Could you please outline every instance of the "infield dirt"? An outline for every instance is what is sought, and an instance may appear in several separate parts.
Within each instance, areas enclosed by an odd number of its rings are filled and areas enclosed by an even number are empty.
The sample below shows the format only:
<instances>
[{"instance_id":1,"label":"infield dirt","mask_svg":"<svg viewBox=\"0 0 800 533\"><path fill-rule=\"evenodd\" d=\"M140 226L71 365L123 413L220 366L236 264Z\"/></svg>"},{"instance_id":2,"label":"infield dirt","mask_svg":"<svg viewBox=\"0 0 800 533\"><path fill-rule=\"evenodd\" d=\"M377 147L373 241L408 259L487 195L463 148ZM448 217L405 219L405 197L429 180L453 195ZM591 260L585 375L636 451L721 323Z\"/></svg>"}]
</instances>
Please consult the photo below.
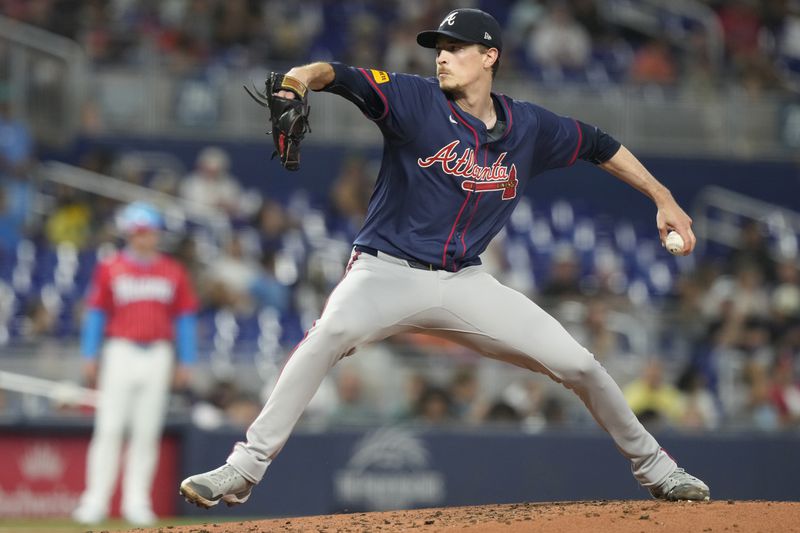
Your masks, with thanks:
<instances>
[{"instance_id":1,"label":"infield dirt","mask_svg":"<svg viewBox=\"0 0 800 533\"><path fill-rule=\"evenodd\" d=\"M687 502L672 502L650 501L609 501L529 503L334 515L220 523L209 522L201 525L165 527L146 530L151 532L170 533L223 533L298 532L343 533L370 532L390 533L403 532L468 532L605 533L693 532L704 533L751 533L800 532L800 502L735 501Z\"/></svg>"}]
</instances>

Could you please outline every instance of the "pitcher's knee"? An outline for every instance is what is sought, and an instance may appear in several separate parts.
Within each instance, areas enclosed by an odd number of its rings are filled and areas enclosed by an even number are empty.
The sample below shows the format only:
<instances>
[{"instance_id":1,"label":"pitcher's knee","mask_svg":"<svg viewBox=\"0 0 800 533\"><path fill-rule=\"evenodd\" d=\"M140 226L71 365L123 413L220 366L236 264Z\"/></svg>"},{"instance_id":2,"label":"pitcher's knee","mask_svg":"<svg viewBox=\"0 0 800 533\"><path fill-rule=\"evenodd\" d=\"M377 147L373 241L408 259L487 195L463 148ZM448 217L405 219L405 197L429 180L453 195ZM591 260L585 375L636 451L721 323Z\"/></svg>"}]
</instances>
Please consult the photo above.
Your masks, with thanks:
<instances>
[{"instance_id":1,"label":"pitcher's knee","mask_svg":"<svg viewBox=\"0 0 800 533\"><path fill-rule=\"evenodd\" d=\"M570 386L587 384L593 382L598 372L604 372L603 368L595 359L592 354L587 351L574 365L563 373L563 380L566 385Z\"/></svg>"},{"instance_id":2,"label":"pitcher's knee","mask_svg":"<svg viewBox=\"0 0 800 533\"><path fill-rule=\"evenodd\" d=\"M321 337L326 344L337 349L345 352L351 350L361 334L360 329L351 319L344 318L342 319L329 319L319 323L318 328L317 335Z\"/></svg>"}]
</instances>

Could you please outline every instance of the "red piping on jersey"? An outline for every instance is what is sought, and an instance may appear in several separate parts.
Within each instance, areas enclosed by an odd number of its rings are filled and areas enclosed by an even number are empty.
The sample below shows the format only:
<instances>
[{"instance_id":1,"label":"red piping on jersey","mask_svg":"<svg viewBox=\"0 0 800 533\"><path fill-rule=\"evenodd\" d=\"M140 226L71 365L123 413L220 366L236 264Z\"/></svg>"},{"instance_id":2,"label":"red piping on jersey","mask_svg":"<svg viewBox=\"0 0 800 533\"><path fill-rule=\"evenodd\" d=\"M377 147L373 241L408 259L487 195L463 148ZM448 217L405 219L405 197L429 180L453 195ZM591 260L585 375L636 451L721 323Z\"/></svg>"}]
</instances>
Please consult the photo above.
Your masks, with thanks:
<instances>
[{"instance_id":1,"label":"red piping on jersey","mask_svg":"<svg viewBox=\"0 0 800 533\"><path fill-rule=\"evenodd\" d=\"M505 108L508 124L506 130L501 138L504 138L509 135L513 125L513 116L505 95L498 95L499 99ZM461 240L463 251L461 257L463 257L466 252L465 237L477 210L478 203L483 193L479 193L472 212L463 232ZM484 166L486 166L488 154L488 147L485 148ZM480 190L479 184L476 184L475 189L476 192ZM477 144L477 133L476 135L476 146Z\"/></svg>"},{"instance_id":2,"label":"red piping on jersey","mask_svg":"<svg viewBox=\"0 0 800 533\"><path fill-rule=\"evenodd\" d=\"M574 121L578 131L578 140L577 145L573 154L568 164L570 166L575 163L580 149L582 144L582 131L576 119L575 121Z\"/></svg>"},{"instance_id":3,"label":"red piping on jersey","mask_svg":"<svg viewBox=\"0 0 800 533\"><path fill-rule=\"evenodd\" d=\"M478 193L475 203L473 207L472 213L469 218L462 234L461 241L463 250L461 256L462 258L466 253L466 248L465 239L467 232L476 213L478 204L483 193ZM488 155L488 146L484 146L484 167L488 166L487 165ZM477 183L476 185L475 191L478 192Z\"/></svg>"},{"instance_id":4,"label":"red piping on jersey","mask_svg":"<svg viewBox=\"0 0 800 533\"><path fill-rule=\"evenodd\" d=\"M378 94L382 101L384 105L384 113L379 117L377 118L367 117L374 121L379 121L383 119L387 116L389 110L389 106L387 98L374 81L369 76L364 68L357 68L362 73L373 88Z\"/></svg>"},{"instance_id":5,"label":"red piping on jersey","mask_svg":"<svg viewBox=\"0 0 800 533\"><path fill-rule=\"evenodd\" d=\"M505 138L510 132L513 125L513 118L510 107L507 102L505 95L498 95L501 97L501 101L505 107L508 121L508 125L506 130L502 138Z\"/></svg>"},{"instance_id":6,"label":"red piping on jersey","mask_svg":"<svg viewBox=\"0 0 800 533\"><path fill-rule=\"evenodd\" d=\"M464 201L451 228L451 230L444 247L442 258L442 268L446 267L446 255L449 243L452 238L458 223L463 212L472 193L471 191L468 191ZM462 123L471 130L474 136L476 145L473 154L473 163L477 164L476 155L480 146L478 136L476 130L471 126L458 114L449 100L448 99L447 103L452 112L458 119ZM462 236L462 244L463 242L463 234Z\"/></svg>"},{"instance_id":7,"label":"red piping on jersey","mask_svg":"<svg viewBox=\"0 0 800 533\"><path fill-rule=\"evenodd\" d=\"M475 215L477 211L478 204L483 194L484 193L478 193L473 209L473 210L462 234L461 243L462 243L463 251L460 257L464 257L466 252L465 237L473 219L474 219Z\"/></svg>"},{"instance_id":8,"label":"red piping on jersey","mask_svg":"<svg viewBox=\"0 0 800 533\"><path fill-rule=\"evenodd\" d=\"M446 257L447 249L455 231L456 226L464 210L471 195L471 191L468 191L467 195L460 209L454 222L447 240L445 244L442 259L442 266L445 267L446 265Z\"/></svg>"}]
</instances>

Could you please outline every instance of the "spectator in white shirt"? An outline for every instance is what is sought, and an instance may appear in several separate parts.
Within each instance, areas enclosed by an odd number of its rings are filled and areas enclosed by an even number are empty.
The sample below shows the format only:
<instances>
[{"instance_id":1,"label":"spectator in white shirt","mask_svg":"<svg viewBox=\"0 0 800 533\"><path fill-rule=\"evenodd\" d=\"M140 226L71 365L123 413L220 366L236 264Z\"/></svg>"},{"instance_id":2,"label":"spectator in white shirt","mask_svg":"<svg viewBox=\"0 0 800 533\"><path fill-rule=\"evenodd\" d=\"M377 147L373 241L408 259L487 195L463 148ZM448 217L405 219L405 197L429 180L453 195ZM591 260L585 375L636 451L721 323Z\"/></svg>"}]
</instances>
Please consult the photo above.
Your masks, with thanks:
<instances>
[{"instance_id":1,"label":"spectator in white shirt","mask_svg":"<svg viewBox=\"0 0 800 533\"><path fill-rule=\"evenodd\" d=\"M216 208L232 216L238 216L241 193L241 188L238 182L229 172L229 166L230 162L228 154L219 147L205 147L198 156L195 170L184 179L180 187L180 196L186 200L195 203Z\"/></svg>"},{"instance_id":2,"label":"spectator in white shirt","mask_svg":"<svg viewBox=\"0 0 800 533\"><path fill-rule=\"evenodd\" d=\"M551 6L547 15L537 25L530 38L528 46L528 56L544 67L581 68L585 66L589 59L591 51L591 39L586 29L574 20L568 6L562 2L555 2Z\"/></svg>"}]
</instances>

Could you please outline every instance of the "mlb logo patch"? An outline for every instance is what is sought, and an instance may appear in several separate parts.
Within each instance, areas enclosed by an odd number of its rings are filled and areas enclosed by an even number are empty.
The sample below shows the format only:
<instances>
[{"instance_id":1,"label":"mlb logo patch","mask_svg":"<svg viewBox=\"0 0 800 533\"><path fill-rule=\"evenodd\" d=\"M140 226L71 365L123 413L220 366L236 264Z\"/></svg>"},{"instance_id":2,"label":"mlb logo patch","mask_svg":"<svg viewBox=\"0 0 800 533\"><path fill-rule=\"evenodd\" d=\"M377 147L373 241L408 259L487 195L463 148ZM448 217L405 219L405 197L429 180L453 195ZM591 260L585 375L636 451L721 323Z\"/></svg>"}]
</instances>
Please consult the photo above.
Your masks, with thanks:
<instances>
[{"instance_id":1,"label":"mlb logo patch","mask_svg":"<svg viewBox=\"0 0 800 533\"><path fill-rule=\"evenodd\" d=\"M387 72L371 69L370 71L374 79L377 84L381 84L390 81L389 76Z\"/></svg>"}]
</instances>

